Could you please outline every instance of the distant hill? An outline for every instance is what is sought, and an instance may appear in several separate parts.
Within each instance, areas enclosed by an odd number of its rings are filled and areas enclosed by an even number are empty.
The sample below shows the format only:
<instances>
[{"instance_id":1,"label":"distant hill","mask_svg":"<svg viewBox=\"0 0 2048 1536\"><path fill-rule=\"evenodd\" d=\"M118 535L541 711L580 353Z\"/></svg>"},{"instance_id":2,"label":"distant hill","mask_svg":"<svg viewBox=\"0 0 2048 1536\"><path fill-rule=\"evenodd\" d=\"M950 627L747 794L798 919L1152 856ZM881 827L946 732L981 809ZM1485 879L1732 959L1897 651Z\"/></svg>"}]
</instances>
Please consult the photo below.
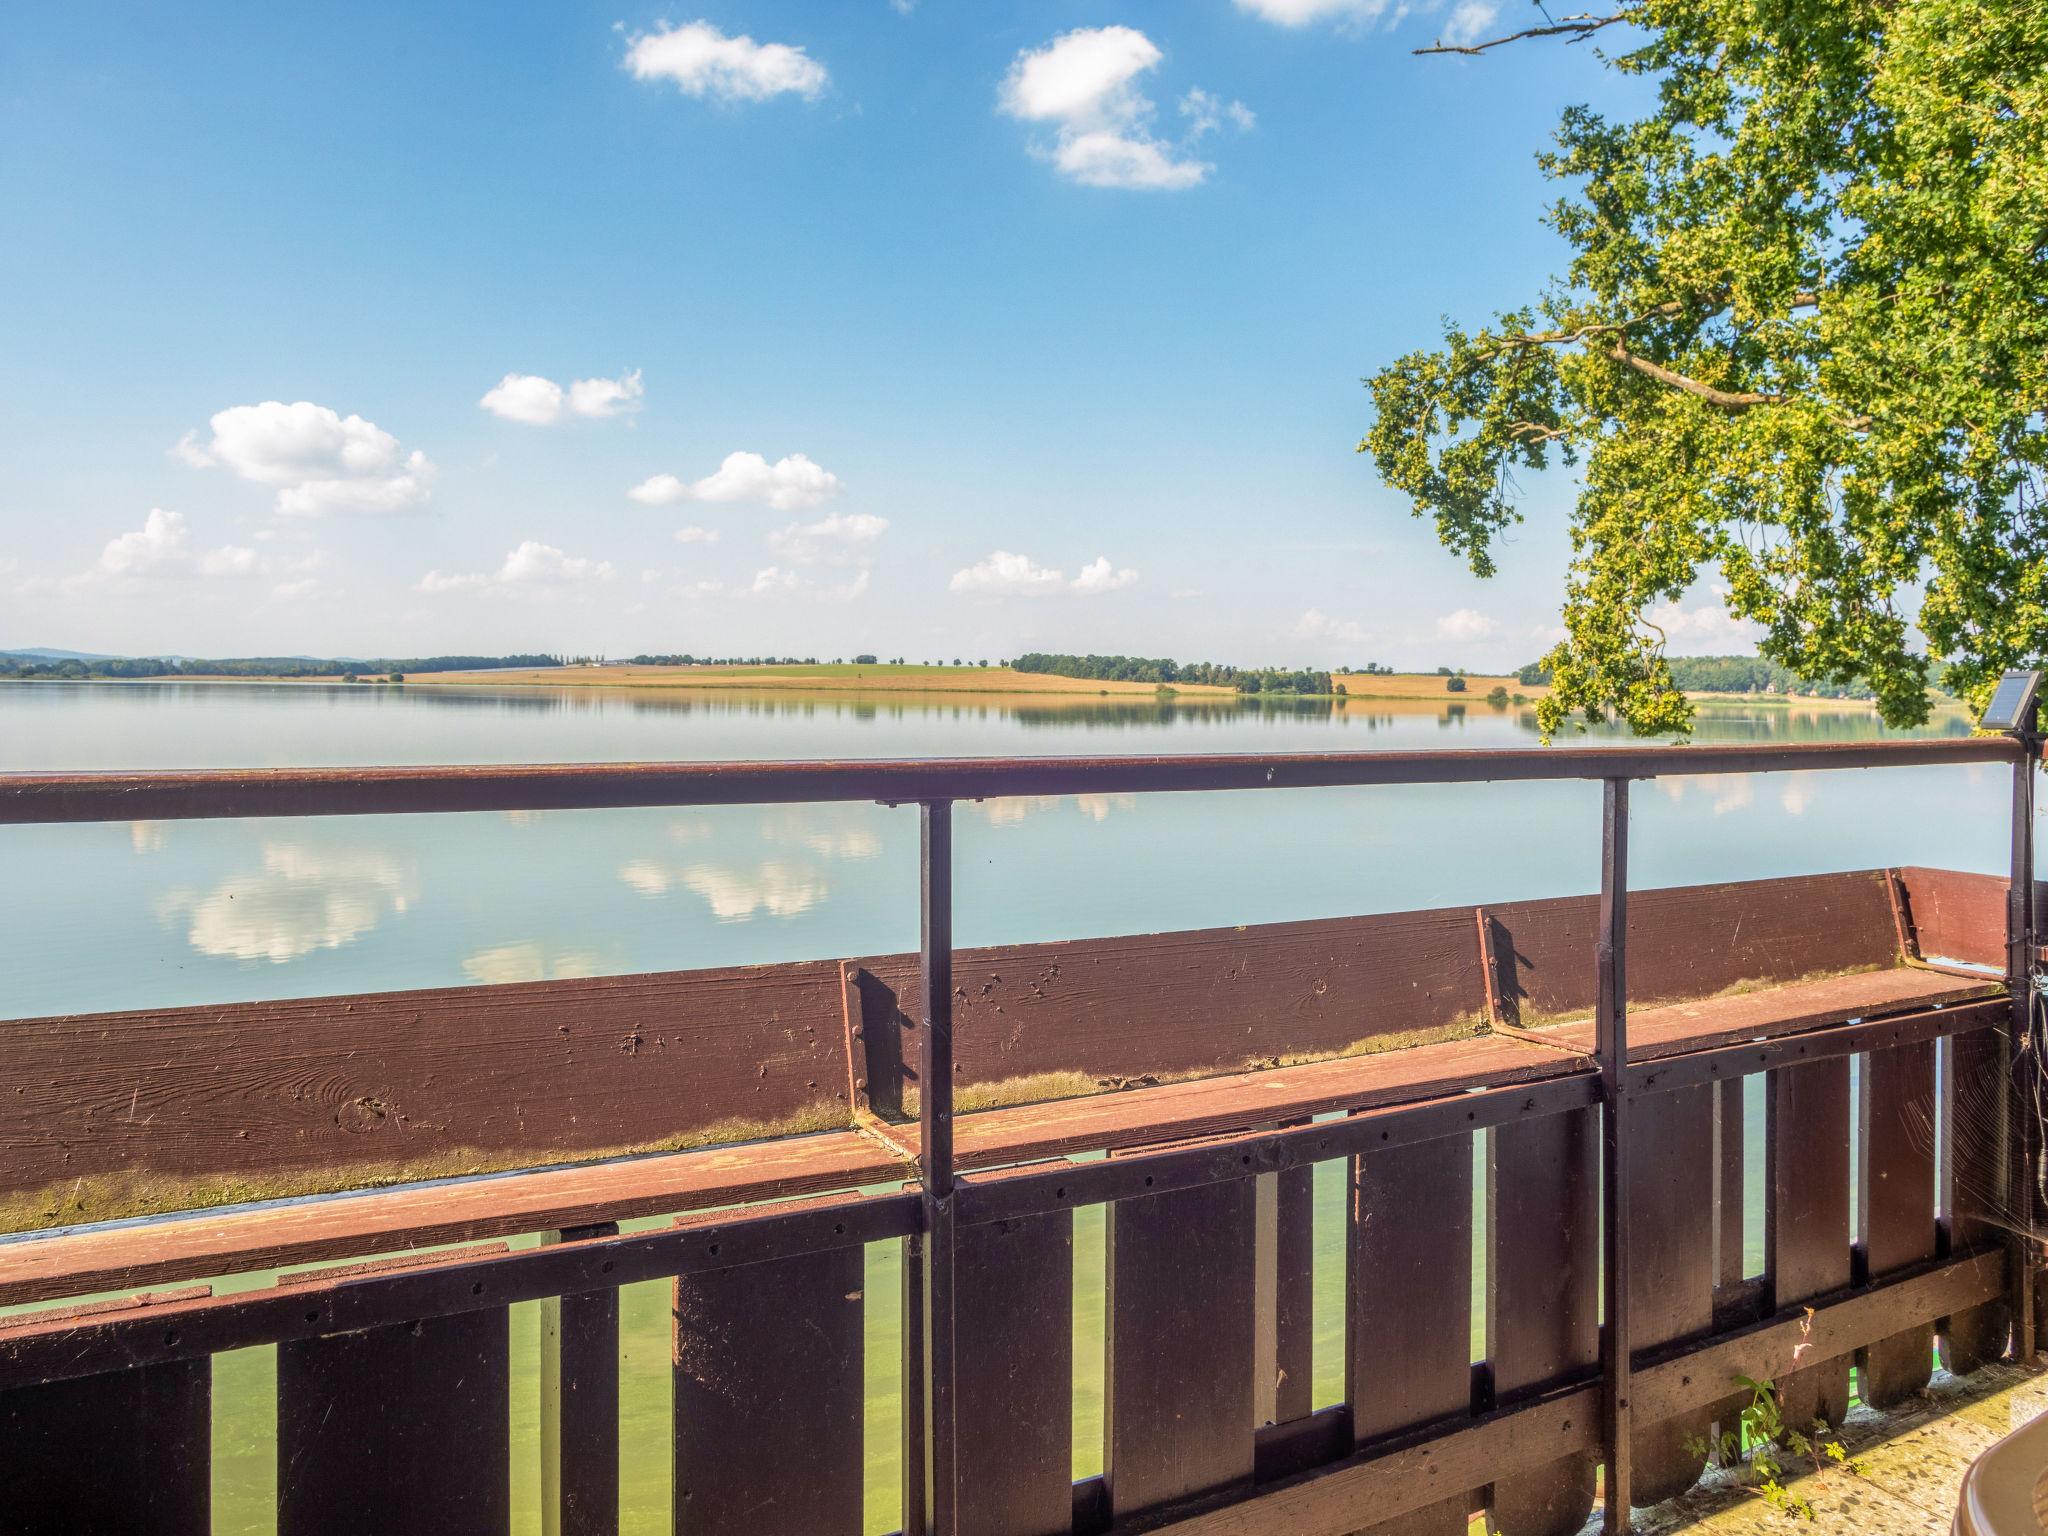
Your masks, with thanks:
<instances>
[{"instance_id":1,"label":"distant hill","mask_svg":"<svg viewBox=\"0 0 2048 1536\"><path fill-rule=\"evenodd\" d=\"M0 659L27 661L58 661L69 660L85 662L96 661L108 661L125 658L103 653L86 653L62 649L39 647L0 650Z\"/></svg>"}]
</instances>

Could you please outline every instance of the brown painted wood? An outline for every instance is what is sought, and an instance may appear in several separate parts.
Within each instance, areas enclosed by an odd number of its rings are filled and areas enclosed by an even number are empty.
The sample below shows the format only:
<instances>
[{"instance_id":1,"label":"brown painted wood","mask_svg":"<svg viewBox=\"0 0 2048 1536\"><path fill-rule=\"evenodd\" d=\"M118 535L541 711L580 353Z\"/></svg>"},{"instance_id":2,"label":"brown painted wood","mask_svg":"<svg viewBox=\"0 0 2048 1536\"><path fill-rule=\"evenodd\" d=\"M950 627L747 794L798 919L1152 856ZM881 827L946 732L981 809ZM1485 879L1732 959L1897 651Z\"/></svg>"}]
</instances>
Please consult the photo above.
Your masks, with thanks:
<instances>
[{"instance_id":1,"label":"brown painted wood","mask_svg":"<svg viewBox=\"0 0 2048 1536\"><path fill-rule=\"evenodd\" d=\"M854 1245L782 1260L678 1277L673 1286L675 1446L673 1512L678 1536L728 1536L772 1530L815 1536L860 1536L863 1515L864 1249ZM713 1219L692 1217L677 1225L703 1224Z\"/></svg>"},{"instance_id":2,"label":"brown painted wood","mask_svg":"<svg viewBox=\"0 0 2048 1536\"><path fill-rule=\"evenodd\" d=\"M510 1530L510 1358L508 1309L499 1306L415 1322L282 1343L277 1350L278 1536L320 1536L376 1530L427 1529L483 1535ZM375 1262L281 1279L286 1290L328 1279L389 1273L448 1255Z\"/></svg>"},{"instance_id":3,"label":"brown painted wood","mask_svg":"<svg viewBox=\"0 0 2048 1536\"><path fill-rule=\"evenodd\" d=\"M1988 1030L1954 1038L1949 1044L1945 1077L1947 1154L1943 1176L1952 1243L1959 1249L2000 1241L2005 1233L2002 1168L2008 1120L2003 1034ZM1951 1373L1966 1374L2005 1355L2013 1317L2007 1299L2002 1297L1948 1317L1939 1329L1940 1361Z\"/></svg>"},{"instance_id":4,"label":"brown painted wood","mask_svg":"<svg viewBox=\"0 0 2048 1536\"><path fill-rule=\"evenodd\" d=\"M1637 1351L1706 1330L1713 1321L1713 1207L1706 1195L1708 1172L1714 1155L1712 1086L1679 1090L1642 1101L1629 1116L1630 1318ZM1686 1448L1689 1441L1706 1439L1712 1422L1712 1409L1658 1419L1650 1416L1638 1392L1631 1452L1635 1502L1646 1507L1690 1488L1702 1470L1702 1459ZM1716 1383L1718 1395L1729 1383Z\"/></svg>"},{"instance_id":5,"label":"brown painted wood","mask_svg":"<svg viewBox=\"0 0 2048 1536\"><path fill-rule=\"evenodd\" d=\"M551 1298L541 1304L541 1427L542 1529L546 1536L616 1536L619 1518L620 1414L619 1292L611 1288ZM575 1241L617 1234L616 1224L608 1224L549 1235L545 1241Z\"/></svg>"},{"instance_id":6,"label":"brown painted wood","mask_svg":"<svg viewBox=\"0 0 2048 1536\"><path fill-rule=\"evenodd\" d=\"M1488 1262L1487 1353L1498 1400L1507 1404L1599 1364L1599 1124L1597 1110L1582 1111L1496 1128L1491 1134ZM1495 1479L1488 1502L1489 1529L1505 1536L1565 1536L1579 1529L1593 1509L1598 1461L1581 1453L1515 1477Z\"/></svg>"},{"instance_id":7,"label":"brown painted wood","mask_svg":"<svg viewBox=\"0 0 2048 1536\"><path fill-rule=\"evenodd\" d=\"M211 1529L211 1359L204 1357L0 1392L0 1536L73 1536L85 1532L134 1532L146 1536L207 1536ZM38 1323L139 1311L172 1299L190 1299L210 1294L205 1286L35 1314ZM17 1327L30 1319L8 1319Z\"/></svg>"},{"instance_id":8,"label":"brown painted wood","mask_svg":"<svg viewBox=\"0 0 2048 1536\"><path fill-rule=\"evenodd\" d=\"M1937 1250L1935 1170L1935 1042L1924 1042L1867 1055L1862 1061L1859 1079L1859 1221L1868 1274L1875 1279L1933 1258ZM1934 1331L1930 1322L1868 1344L1858 1355L1858 1394L1864 1402L1880 1409L1899 1406L1925 1386L1932 1372Z\"/></svg>"},{"instance_id":9,"label":"brown painted wood","mask_svg":"<svg viewBox=\"0 0 2048 1536\"><path fill-rule=\"evenodd\" d=\"M1454 1136L1353 1159L1347 1252L1347 1392L1355 1444L1363 1444L1432 1422L1471 1412L1472 1143L1469 1136ZM1360 1525L1380 1536L1463 1536L1473 1504L1476 1484L1445 1487L1446 1499L1391 1521Z\"/></svg>"},{"instance_id":10,"label":"brown painted wood","mask_svg":"<svg viewBox=\"0 0 2048 1536\"><path fill-rule=\"evenodd\" d=\"M1314 1210L1312 1169L1304 1167L1274 1174L1277 1225L1275 1258L1274 1417L1278 1423L1300 1419L1314 1411L1313 1392Z\"/></svg>"},{"instance_id":11,"label":"brown painted wood","mask_svg":"<svg viewBox=\"0 0 2048 1536\"><path fill-rule=\"evenodd\" d=\"M1984 965L2003 972L2005 961L2007 881L2002 877L1909 866L1898 870L1906 895L1908 910L1920 957Z\"/></svg>"},{"instance_id":12,"label":"brown painted wood","mask_svg":"<svg viewBox=\"0 0 2048 1536\"><path fill-rule=\"evenodd\" d=\"M1073 1261L1072 1214L1060 1213L960 1228L955 1248L956 1400L962 1536L1065 1536L1072 1524Z\"/></svg>"},{"instance_id":13,"label":"brown painted wood","mask_svg":"<svg viewBox=\"0 0 2048 1536\"><path fill-rule=\"evenodd\" d=\"M1117 1518L1124 1520L1172 1500L1250 1482L1254 1464L1253 1415L1255 1247L1255 1185L1250 1178L1180 1192L1120 1201L1108 1207L1104 1477Z\"/></svg>"},{"instance_id":14,"label":"brown painted wood","mask_svg":"<svg viewBox=\"0 0 2048 1536\"><path fill-rule=\"evenodd\" d=\"M1732 1294L1746 1280L1744 1203L1745 1099L1743 1079L1722 1082L1715 1090L1717 1151L1715 1190L1716 1230L1716 1286Z\"/></svg>"},{"instance_id":15,"label":"brown painted wood","mask_svg":"<svg viewBox=\"0 0 2048 1536\"><path fill-rule=\"evenodd\" d=\"M925 1447L923 1287L921 1273L923 1234L914 1232L902 1239L900 1338L902 1344L900 1386L900 1456L902 1536L926 1536L924 1471Z\"/></svg>"},{"instance_id":16,"label":"brown painted wood","mask_svg":"<svg viewBox=\"0 0 2048 1536\"><path fill-rule=\"evenodd\" d=\"M1766 1269L1774 1310L1794 1307L1847 1286L1851 1277L1849 1162L1851 1123L1848 1061L1836 1059L1778 1069L1766 1078L1768 1162L1766 1213ZM1807 1362L1775 1383L1786 1428L1806 1433L1816 1421L1837 1426L1848 1409L1850 1358L1813 1353L1805 1357Z\"/></svg>"}]
</instances>

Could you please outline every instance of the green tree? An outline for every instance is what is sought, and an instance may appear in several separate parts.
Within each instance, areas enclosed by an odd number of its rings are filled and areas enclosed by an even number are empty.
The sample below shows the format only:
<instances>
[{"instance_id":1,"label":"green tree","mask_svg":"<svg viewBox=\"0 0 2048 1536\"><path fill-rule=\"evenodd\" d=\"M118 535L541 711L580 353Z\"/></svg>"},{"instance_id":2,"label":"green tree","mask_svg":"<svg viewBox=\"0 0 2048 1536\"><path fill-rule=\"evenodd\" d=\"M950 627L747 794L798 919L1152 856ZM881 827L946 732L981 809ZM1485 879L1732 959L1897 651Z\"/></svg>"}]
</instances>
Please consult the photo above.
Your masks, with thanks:
<instances>
[{"instance_id":1,"label":"green tree","mask_svg":"<svg viewBox=\"0 0 2048 1536\"><path fill-rule=\"evenodd\" d=\"M1482 54L1529 37L1628 38L1607 65L1656 84L1656 110L1633 122L1574 106L1540 164L1566 188L1548 217L1573 257L1535 301L1396 361L1369 380L1377 415L1360 447L1479 575L1493 574L1495 544L1518 517L1516 473L1561 463L1580 472L1562 642L1544 659L1554 688L1538 707L1543 729L1615 713L1641 732L1687 729L1692 712L1675 687L1649 610L1718 569L1730 611L1763 627L1762 653L1803 678L1869 686L1889 724L1924 720L1932 663L1945 658L1949 691L1979 699L2000 670L2048 651L2048 502L2043 415L2048 403L2048 6L2001 0L1626 0L1612 13L1564 20L1447 52Z\"/></svg>"}]
</instances>

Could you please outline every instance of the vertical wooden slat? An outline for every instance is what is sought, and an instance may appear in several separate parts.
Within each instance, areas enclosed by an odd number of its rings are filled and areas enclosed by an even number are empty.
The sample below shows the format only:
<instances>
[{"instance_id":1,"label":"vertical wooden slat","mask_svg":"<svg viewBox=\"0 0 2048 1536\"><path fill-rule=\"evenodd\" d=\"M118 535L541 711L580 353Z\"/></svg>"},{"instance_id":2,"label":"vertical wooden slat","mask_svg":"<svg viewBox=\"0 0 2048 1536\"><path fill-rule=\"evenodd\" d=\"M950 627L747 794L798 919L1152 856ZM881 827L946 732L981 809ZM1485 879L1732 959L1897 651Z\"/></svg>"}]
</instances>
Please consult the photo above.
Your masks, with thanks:
<instances>
[{"instance_id":1,"label":"vertical wooden slat","mask_svg":"<svg viewBox=\"0 0 2048 1536\"><path fill-rule=\"evenodd\" d=\"M1734 1078L1720 1083L1716 1090L1716 1126L1717 1148L1714 1185L1716 1217L1716 1286L1729 1293L1745 1282L1744 1120L1744 1079Z\"/></svg>"},{"instance_id":2,"label":"vertical wooden slat","mask_svg":"<svg viewBox=\"0 0 2048 1536\"><path fill-rule=\"evenodd\" d=\"M1488 1255L1487 1354L1500 1403L1594 1365L1599 1356L1599 1208L1597 1111L1590 1109L1500 1126L1491 1135ZM1564 1536L1581 1528L1594 1506L1598 1458L1584 1454L1561 1459L1537 1471L1495 1482L1488 1504L1489 1529L1507 1536Z\"/></svg>"},{"instance_id":3,"label":"vertical wooden slat","mask_svg":"<svg viewBox=\"0 0 2048 1536\"><path fill-rule=\"evenodd\" d=\"M902 1536L925 1536L924 1361L922 1234L913 1233L902 1239L900 1415L901 1529Z\"/></svg>"},{"instance_id":4,"label":"vertical wooden slat","mask_svg":"<svg viewBox=\"0 0 2048 1536\"><path fill-rule=\"evenodd\" d=\"M469 1533L505 1532L510 1526L510 1357L508 1308L499 1307L278 1345L277 1363L278 1536L356 1536L370 1530L433 1530ZM348 1266L344 1273L373 1273L428 1261L422 1258ZM331 1269L280 1280L283 1286L336 1275Z\"/></svg>"},{"instance_id":5,"label":"vertical wooden slat","mask_svg":"<svg viewBox=\"0 0 2048 1536\"><path fill-rule=\"evenodd\" d=\"M1355 1444L1460 1414L1471 1409L1472 1140L1460 1134L1355 1158L1347 1252L1347 1392ZM1442 1499L1399 1520L1363 1527L1386 1536L1463 1536L1474 1501L1472 1488L1446 1488Z\"/></svg>"},{"instance_id":6,"label":"vertical wooden slat","mask_svg":"<svg viewBox=\"0 0 2048 1536\"><path fill-rule=\"evenodd\" d=\"M1630 1230L1629 1306L1637 1352L1707 1329L1712 1323L1714 1268L1714 1212L1706 1193L1708 1171L1715 1152L1713 1136L1713 1084L1652 1095L1633 1106L1627 1127ZM1653 1505L1688 1489L1703 1470L1703 1460L1687 1443L1708 1438L1715 1413L1709 1409L1650 1424L1634 1423L1631 1441L1633 1500L1637 1506Z\"/></svg>"},{"instance_id":7,"label":"vertical wooden slat","mask_svg":"<svg viewBox=\"0 0 2048 1536\"><path fill-rule=\"evenodd\" d=\"M1177 1498L1248 1482L1253 1471L1254 1275L1255 1183L1244 1179L1118 1202L1109 1207L1107 1226L1108 1269L1105 1478L1119 1521Z\"/></svg>"},{"instance_id":8,"label":"vertical wooden slat","mask_svg":"<svg viewBox=\"0 0 2048 1536\"><path fill-rule=\"evenodd\" d=\"M1638 1335L1633 1329L1638 1271L1634 1264L1631 1207L1636 1181L1632 1107L1622 1085L1628 1057L1629 780L1610 778L1603 782L1598 927L1594 942L1595 1048L1602 1111L1601 1298L1603 1323L1600 1364L1604 1382L1600 1438L1604 1454L1602 1527L1607 1536L1624 1536L1635 1491L1632 1371Z\"/></svg>"},{"instance_id":9,"label":"vertical wooden slat","mask_svg":"<svg viewBox=\"0 0 2048 1536\"><path fill-rule=\"evenodd\" d=\"M541 1308L542 1529L547 1536L616 1536L619 1519L619 1293L616 1289L545 1299ZM617 1234L616 1223L603 1223L548 1235L547 1242L577 1241Z\"/></svg>"},{"instance_id":10,"label":"vertical wooden slat","mask_svg":"<svg viewBox=\"0 0 2048 1536\"><path fill-rule=\"evenodd\" d=\"M1275 1351L1274 1409L1276 1422L1287 1422L1313 1412L1314 1197L1314 1168L1301 1167L1276 1174Z\"/></svg>"},{"instance_id":11,"label":"vertical wooden slat","mask_svg":"<svg viewBox=\"0 0 2048 1536\"><path fill-rule=\"evenodd\" d=\"M75 1536L95 1532L132 1532L147 1536L204 1536L211 1530L211 1358L202 1357L0 1392L0 1531L9 1536ZM204 1296L208 1288L197 1287L126 1301L36 1313L38 1324L72 1316L86 1317L138 1303Z\"/></svg>"},{"instance_id":12,"label":"vertical wooden slat","mask_svg":"<svg viewBox=\"0 0 2048 1536\"><path fill-rule=\"evenodd\" d=\"M1073 1213L1064 1211L961 1228L955 1245L955 1302L959 1344L955 1373L961 1530L969 1536L1065 1536L1072 1526Z\"/></svg>"},{"instance_id":13,"label":"vertical wooden slat","mask_svg":"<svg viewBox=\"0 0 2048 1536\"><path fill-rule=\"evenodd\" d=\"M864 1249L855 1245L774 1261L677 1277L673 1283L675 1456L673 1503L677 1536L733 1536L770 1530L817 1536L859 1536L863 1525Z\"/></svg>"},{"instance_id":14,"label":"vertical wooden slat","mask_svg":"<svg viewBox=\"0 0 2048 1536\"><path fill-rule=\"evenodd\" d=\"M2002 1162L2005 1155L2007 1114L2004 1040L1997 1031L1981 1030L1954 1037L1949 1043L1945 1124L1948 1143L1944 1169L1952 1245L1960 1252L2002 1240L2004 1228ZM2012 1320L2010 1302L2002 1297L1954 1315L1939 1326L1941 1363L1952 1373L1967 1374L2005 1354Z\"/></svg>"},{"instance_id":15,"label":"vertical wooden slat","mask_svg":"<svg viewBox=\"0 0 2048 1536\"><path fill-rule=\"evenodd\" d=\"M1863 1058L1859 1079L1859 1220L1868 1273L1874 1279L1936 1255L1934 1127L1935 1043L1929 1041L1877 1051ZM1879 1409L1900 1405L1926 1385L1932 1371L1934 1327L1925 1323L1866 1345L1858 1354L1859 1395L1864 1402Z\"/></svg>"},{"instance_id":16,"label":"vertical wooden slat","mask_svg":"<svg viewBox=\"0 0 2048 1536\"><path fill-rule=\"evenodd\" d=\"M1847 1057L1780 1068L1767 1075L1768 1172L1766 1218L1767 1271L1774 1309L1785 1309L1846 1286L1852 1277L1849 1214L1850 1096ZM1842 1356L1806 1364L1776 1382L1783 1420L1788 1430L1805 1433L1817 1422L1838 1425L1848 1407L1850 1358Z\"/></svg>"}]
</instances>

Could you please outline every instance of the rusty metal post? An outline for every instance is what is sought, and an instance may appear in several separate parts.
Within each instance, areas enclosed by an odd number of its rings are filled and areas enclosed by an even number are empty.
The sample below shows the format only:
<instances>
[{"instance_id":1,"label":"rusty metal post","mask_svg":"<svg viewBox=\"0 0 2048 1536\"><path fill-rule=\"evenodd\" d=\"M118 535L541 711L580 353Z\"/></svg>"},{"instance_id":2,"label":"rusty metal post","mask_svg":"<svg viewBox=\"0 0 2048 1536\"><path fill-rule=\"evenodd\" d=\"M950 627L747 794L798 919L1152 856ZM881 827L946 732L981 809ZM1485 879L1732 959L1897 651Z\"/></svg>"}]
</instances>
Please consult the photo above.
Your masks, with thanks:
<instances>
[{"instance_id":1,"label":"rusty metal post","mask_svg":"<svg viewBox=\"0 0 2048 1536\"><path fill-rule=\"evenodd\" d=\"M2010 1085L2008 1100L2007 1211L2011 1236L2014 1354L2022 1363L2032 1360L2035 1350L2034 1288L2037 1280L2038 1235L2035 1230L2041 1137L2037 1116L2043 1068L2033 1048L2034 901L2034 771L2040 744L2037 735L2021 735L2023 753L2013 766L2011 805L2011 854L2007 922L2007 980L2012 1002L2009 1047Z\"/></svg>"},{"instance_id":2,"label":"rusty metal post","mask_svg":"<svg viewBox=\"0 0 2048 1536\"><path fill-rule=\"evenodd\" d=\"M1602 1144L1603 1328L1601 1338L1601 1365L1606 1387L1602 1425L1607 1457L1604 1497L1604 1532L1616 1536L1628 1529L1631 1491L1630 1466L1631 1427L1628 1234L1627 1103L1622 1089L1627 1056L1626 980L1627 872L1629 781L1611 778L1604 781L1599 929L1595 949L1597 977L1596 1048L1602 1091Z\"/></svg>"},{"instance_id":3,"label":"rusty metal post","mask_svg":"<svg viewBox=\"0 0 2048 1536\"><path fill-rule=\"evenodd\" d=\"M920 989L923 1033L919 1074L920 1167L924 1201L923 1265L925 1516L931 1536L956 1536L959 1528L955 1410L955 1362L952 969L952 868L951 801L935 800L920 805L921 868Z\"/></svg>"}]
</instances>

